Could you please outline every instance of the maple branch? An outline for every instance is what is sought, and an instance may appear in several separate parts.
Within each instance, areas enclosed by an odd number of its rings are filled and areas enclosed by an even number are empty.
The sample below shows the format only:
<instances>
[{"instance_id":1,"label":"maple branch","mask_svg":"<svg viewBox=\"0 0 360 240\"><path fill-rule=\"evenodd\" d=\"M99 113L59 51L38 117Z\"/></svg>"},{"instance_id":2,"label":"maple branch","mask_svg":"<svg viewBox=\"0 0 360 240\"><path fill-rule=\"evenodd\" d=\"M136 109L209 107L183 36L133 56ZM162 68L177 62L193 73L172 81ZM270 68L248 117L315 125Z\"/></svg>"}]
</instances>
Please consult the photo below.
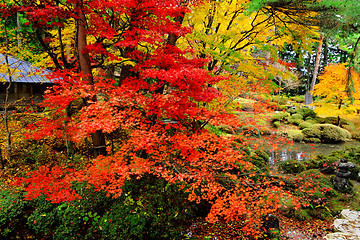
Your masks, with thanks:
<instances>
[{"instance_id":1,"label":"maple branch","mask_svg":"<svg viewBox=\"0 0 360 240\"><path fill-rule=\"evenodd\" d=\"M57 59L57 57L52 51L49 47L44 41L42 37L39 29L37 28L35 31L35 33L41 45L51 58L55 65L57 69L62 69L62 68Z\"/></svg>"}]
</instances>

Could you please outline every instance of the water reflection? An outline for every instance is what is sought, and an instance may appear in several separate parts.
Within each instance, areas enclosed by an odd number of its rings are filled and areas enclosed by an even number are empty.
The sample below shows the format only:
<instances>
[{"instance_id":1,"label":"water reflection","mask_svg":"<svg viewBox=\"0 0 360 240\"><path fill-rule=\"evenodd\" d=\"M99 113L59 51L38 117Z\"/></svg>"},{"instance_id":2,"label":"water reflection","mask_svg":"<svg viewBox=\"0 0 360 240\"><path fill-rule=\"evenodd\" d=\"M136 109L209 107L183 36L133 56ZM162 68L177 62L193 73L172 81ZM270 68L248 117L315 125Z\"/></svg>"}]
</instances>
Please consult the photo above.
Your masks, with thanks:
<instances>
[{"instance_id":1,"label":"water reflection","mask_svg":"<svg viewBox=\"0 0 360 240\"><path fill-rule=\"evenodd\" d=\"M301 161L301 160L305 160L311 157L310 155L305 152L301 151L298 151L290 149L281 149L283 150L275 151L270 151L268 152L269 158L269 164L272 165L279 162L280 161L285 161L291 159Z\"/></svg>"},{"instance_id":2,"label":"water reflection","mask_svg":"<svg viewBox=\"0 0 360 240\"><path fill-rule=\"evenodd\" d=\"M309 159L314 158L319 154L328 155L332 152L336 150L343 150L349 147L359 147L360 143L357 141L352 141L344 143L336 144L316 144L296 143L292 145L284 145L278 148L280 150L268 150L267 152L269 156L269 164L273 164L291 159L300 161Z\"/></svg>"}]
</instances>

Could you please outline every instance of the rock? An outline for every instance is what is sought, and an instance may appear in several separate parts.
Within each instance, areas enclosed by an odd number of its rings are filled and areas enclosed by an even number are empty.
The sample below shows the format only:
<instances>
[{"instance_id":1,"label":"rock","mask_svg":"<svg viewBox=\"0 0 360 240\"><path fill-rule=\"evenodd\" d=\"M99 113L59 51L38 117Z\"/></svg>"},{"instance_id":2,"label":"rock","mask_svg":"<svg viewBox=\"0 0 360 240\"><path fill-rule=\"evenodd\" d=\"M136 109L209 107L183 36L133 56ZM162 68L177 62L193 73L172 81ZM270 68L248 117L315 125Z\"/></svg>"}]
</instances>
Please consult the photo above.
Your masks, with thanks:
<instances>
[{"instance_id":1,"label":"rock","mask_svg":"<svg viewBox=\"0 0 360 240\"><path fill-rule=\"evenodd\" d=\"M344 178L336 176L334 180L333 179L333 184L335 189L343 192L347 192L347 191L351 190L351 185L348 179L346 178Z\"/></svg>"},{"instance_id":2,"label":"rock","mask_svg":"<svg viewBox=\"0 0 360 240\"><path fill-rule=\"evenodd\" d=\"M269 238L278 238L280 235L280 229L279 222L278 218L274 215L273 214L269 214L265 217L264 218L263 227L265 228L266 234Z\"/></svg>"}]
</instances>

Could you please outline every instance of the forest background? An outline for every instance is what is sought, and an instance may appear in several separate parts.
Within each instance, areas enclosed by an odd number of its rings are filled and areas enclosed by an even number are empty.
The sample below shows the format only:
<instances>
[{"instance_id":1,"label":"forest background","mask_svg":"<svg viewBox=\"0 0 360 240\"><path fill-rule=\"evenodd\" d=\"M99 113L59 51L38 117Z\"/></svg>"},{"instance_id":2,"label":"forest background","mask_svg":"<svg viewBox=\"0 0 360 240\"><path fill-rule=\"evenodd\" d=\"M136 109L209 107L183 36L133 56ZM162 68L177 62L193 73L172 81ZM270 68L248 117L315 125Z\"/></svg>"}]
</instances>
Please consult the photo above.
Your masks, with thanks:
<instances>
[{"instance_id":1,"label":"forest background","mask_svg":"<svg viewBox=\"0 0 360 240\"><path fill-rule=\"evenodd\" d=\"M260 148L263 138L275 149L277 144L286 141L282 135L265 135L262 126L267 113L279 110L279 105L269 103L275 97L303 95L307 92L322 100L316 106L316 112L339 117L358 117L359 106L358 60L357 50L360 37L358 21L360 8L356 1L279 1L275 0L263 1L186 1L170 0L154 1L146 0L106 1L96 0L42 1L1 1L1 53L5 55L1 70L7 97L15 80L22 74L8 64L8 56L16 57L52 71L47 77L55 84L45 92L45 100L39 105L17 105L5 99L2 113L1 194L4 213L0 213L0 235L10 238L23 237L53 239L180 239L196 237L190 234L195 223L212 224L222 238L266 238L270 234L263 230L264 217L278 212L286 199L295 210L309 207L313 200L293 194L283 187L286 183L266 165L266 156L261 166L255 163L264 153ZM211 228L204 233L209 239L216 231ZM327 208L325 200L316 206ZM231 134L220 134L225 127ZM330 190L323 188L321 198ZM321 82L316 86L318 73Z\"/></svg>"}]
</instances>

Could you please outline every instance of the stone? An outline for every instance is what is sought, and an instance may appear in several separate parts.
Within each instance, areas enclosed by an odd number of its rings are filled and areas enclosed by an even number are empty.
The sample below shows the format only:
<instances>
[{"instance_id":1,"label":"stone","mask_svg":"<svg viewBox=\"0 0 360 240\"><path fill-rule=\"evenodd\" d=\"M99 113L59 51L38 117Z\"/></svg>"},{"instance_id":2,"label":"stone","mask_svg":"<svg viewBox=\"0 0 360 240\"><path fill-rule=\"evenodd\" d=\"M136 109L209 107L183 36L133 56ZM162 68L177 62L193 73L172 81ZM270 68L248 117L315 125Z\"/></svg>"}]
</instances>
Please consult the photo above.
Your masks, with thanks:
<instances>
[{"instance_id":1,"label":"stone","mask_svg":"<svg viewBox=\"0 0 360 240\"><path fill-rule=\"evenodd\" d=\"M263 227L265 228L266 234L269 238L279 237L280 235L280 231L279 220L276 216L272 214L269 214L264 217Z\"/></svg>"},{"instance_id":2,"label":"stone","mask_svg":"<svg viewBox=\"0 0 360 240\"><path fill-rule=\"evenodd\" d=\"M308 105L313 103L313 99L311 94L308 90L305 94L305 104Z\"/></svg>"},{"instance_id":3,"label":"stone","mask_svg":"<svg viewBox=\"0 0 360 240\"><path fill-rule=\"evenodd\" d=\"M347 159L343 158L341 160L337 162L337 169L335 173L336 176L334 180L333 181L334 188L340 191L344 192L348 192L352 188L351 184L349 180L349 176L351 175L351 171L348 170L355 167L355 164L351 162L347 162Z\"/></svg>"}]
</instances>

